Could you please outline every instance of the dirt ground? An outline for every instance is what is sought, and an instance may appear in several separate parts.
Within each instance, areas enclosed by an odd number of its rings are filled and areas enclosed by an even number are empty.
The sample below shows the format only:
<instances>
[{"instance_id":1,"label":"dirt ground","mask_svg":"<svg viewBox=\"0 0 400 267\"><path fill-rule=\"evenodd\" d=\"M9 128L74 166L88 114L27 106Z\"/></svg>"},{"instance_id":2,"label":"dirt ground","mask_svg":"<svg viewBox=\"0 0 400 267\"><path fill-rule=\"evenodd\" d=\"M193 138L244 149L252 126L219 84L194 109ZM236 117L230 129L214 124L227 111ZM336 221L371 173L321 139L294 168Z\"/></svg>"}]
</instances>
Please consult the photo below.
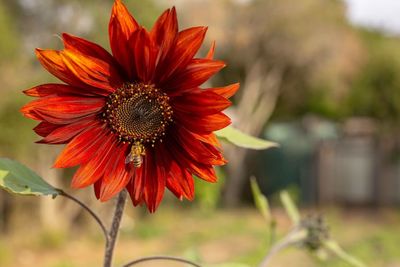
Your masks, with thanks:
<instances>
[{"instance_id":1,"label":"dirt ground","mask_svg":"<svg viewBox=\"0 0 400 267\"><path fill-rule=\"evenodd\" d=\"M121 234L116 252L116 266L120 266L130 260L145 256L156 255L166 255L181 256L201 263L205 266L217 266L222 263L241 263L256 267L266 253L267 239L266 226L261 216L254 209L222 210L211 212L200 212L194 209L171 210L163 207L155 214L134 219L132 215L124 218ZM95 234L94 226L89 229L75 229L69 232L36 232L29 234L16 234L0 237L0 267L94 267L102 265L103 247L102 235ZM345 249L365 262L367 266L380 267L400 267L400 212L393 210L345 210L329 208L324 213L330 226L332 237L339 241ZM327 261L321 262L308 252L293 247L277 255L270 266L277 267L310 267L323 266L334 267L349 266L330 256ZM278 231L281 235L290 228L290 223L281 210L273 210L278 220ZM143 267L176 266L185 266L174 263L160 262L151 262L138 265Z\"/></svg>"}]
</instances>

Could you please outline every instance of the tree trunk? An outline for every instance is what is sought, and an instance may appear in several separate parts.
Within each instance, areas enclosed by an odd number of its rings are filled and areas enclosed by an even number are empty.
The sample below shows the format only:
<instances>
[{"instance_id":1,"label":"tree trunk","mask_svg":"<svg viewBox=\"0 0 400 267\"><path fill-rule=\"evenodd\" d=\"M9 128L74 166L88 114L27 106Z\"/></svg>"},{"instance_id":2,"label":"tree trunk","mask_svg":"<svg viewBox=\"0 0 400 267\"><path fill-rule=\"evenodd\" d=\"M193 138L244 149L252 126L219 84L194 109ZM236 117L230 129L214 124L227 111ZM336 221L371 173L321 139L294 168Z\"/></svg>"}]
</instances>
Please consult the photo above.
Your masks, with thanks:
<instances>
[{"instance_id":1,"label":"tree trunk","mask_svg":"<svg viewBox=\"0 0 400 267\"><path fill-rule=\"evenodd\" d=\"M258 62L250 70L244 85L241 90L242 95L235 111L238 117L234 121L235 126L245 132L254 136L259 136L275 107L279 94L282 81L283 72L283 68L279 67L272 69L265 74L263 68L262 63ZM225 147L225 154L230 163L227 165L228 172L227 181L224 192L223 199L224 204L229 207L236 206L239 202L242 191L247 179L246 160L249 156L250 151L245 149L232 146Z\"/></svg>"}]
</instances>

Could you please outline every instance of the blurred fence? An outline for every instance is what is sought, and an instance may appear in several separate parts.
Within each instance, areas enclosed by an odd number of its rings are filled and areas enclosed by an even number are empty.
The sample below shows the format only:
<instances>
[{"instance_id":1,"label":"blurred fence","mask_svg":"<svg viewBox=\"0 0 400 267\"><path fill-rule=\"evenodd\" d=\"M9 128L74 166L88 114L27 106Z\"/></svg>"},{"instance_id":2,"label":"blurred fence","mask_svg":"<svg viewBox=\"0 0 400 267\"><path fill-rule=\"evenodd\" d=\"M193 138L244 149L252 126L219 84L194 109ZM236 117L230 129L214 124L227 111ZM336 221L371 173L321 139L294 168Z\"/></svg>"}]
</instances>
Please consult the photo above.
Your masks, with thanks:
<instances>
[{"instance_id":1,"label":"blurred fence","mask_svg":"<svg viewBox=\"0 0 400 267\"><path fill-rule=\"evenodd\" d=\"M380 133L374 120L366 118L350 118L340 125L324 120L313 117L307 117L300 122L273 124L267 129L266 136L281 143L281 148L265 152L255 169L259 177L266 177L261 183L265 192L271 194L276 191L291 185L298 186L303 202L310 204L331 204L336 203L354 205L377 205L396 204L400 202L400 163L397 157L398 145L396 141L396 136L388 136Z\"/></svg>"}]
</instances>

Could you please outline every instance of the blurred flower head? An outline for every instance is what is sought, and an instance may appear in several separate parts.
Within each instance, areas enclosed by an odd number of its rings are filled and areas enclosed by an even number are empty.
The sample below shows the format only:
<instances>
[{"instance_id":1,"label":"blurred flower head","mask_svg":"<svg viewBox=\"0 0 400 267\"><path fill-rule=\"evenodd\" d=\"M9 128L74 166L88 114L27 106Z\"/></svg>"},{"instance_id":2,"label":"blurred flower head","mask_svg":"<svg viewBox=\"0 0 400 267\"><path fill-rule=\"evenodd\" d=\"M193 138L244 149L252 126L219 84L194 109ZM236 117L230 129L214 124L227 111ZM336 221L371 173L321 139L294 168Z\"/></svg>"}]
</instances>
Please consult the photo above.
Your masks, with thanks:
<instances>
[{"instance_id":1,"label":"blurred flower head","mask_svg":"<svg viewBox=\"0 0 400 267\"><path fill-rule=\"evenodd\" d=\"M134 205L145 203L150 212L154 212L161 201L166 187L179 198L193 200L194 194L193 175L210 182L216 182L214 166L225 164L219 144L213 132L229 125L231 120L221 112L232 104L228 99L240 88L238 84L223 87L201 89L201 85L225 66L224 62L213 59L214 43L205 58L194 58L203 43L207 27L194 27L179 32L175 8L167 10L159 17L152 29L148 31L138 24L121 1L116 0L113 7L109 27L111 54L97 44L65 33L62 35L65 48L61 51L37 49L36 54L43 67L66 84L43 84L24 91L26 95L38 98L23 107L21 111L27 117L41 122L33 130L44 138L38 143L51 144L68 144L57 159L54 166L58 168L66 168L80 165L72 180L72 188L83 188L94 184L95 196L102 201L108 200L126 188L129 192Z\"/></svg>"},{"instance_id":2,"label":"blurred flower head","mask_svg":"<svg viewBox=\"0 0 400 267\"><path fill-rule=\"evenodd\" d=\"M325 221L323 216L318 215L309 215L300 222L301 226L307 231L307 235L302 244L307 248L311 250L317 250L321 248L325 242L329 240L329 228Z\"/></svg>"}]
</instances>

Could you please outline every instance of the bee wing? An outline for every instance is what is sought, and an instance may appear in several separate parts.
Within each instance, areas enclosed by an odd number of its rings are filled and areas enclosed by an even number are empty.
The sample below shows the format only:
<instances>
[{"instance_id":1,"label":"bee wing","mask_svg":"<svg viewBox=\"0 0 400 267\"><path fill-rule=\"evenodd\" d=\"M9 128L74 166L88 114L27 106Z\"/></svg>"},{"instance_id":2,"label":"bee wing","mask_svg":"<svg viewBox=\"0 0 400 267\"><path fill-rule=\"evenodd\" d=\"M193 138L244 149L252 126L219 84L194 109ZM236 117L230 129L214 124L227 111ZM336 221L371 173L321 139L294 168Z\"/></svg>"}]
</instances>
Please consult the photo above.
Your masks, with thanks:
<instances>
[{"instance_id":1,"label":"bee wing","mask_svg":"<svg viewBox=\"0 0 400 267\"><path fill-rule=\"evenodd\" d=\"M131 154L132 153L128 154L126 158L125 159L125 164L130 164L133 160L133 158Z\"/></svg>"}]
</instances>

